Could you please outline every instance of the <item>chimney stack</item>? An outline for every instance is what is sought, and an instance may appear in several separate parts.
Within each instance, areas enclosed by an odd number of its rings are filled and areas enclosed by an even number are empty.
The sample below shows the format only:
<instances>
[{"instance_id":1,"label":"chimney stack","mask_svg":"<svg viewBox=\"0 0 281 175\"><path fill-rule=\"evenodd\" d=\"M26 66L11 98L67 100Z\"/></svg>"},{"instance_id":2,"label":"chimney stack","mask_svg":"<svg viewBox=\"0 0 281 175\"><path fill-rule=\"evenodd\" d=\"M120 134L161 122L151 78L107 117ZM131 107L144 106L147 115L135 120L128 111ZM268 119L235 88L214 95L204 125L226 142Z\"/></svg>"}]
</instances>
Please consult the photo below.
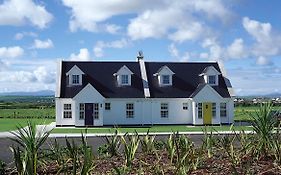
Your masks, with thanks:
<instances>
[{"instance_id":1,"label":"chimney stack","mask_svg":"<svg viewBox=\"0 0 281 175\"><path fill-rule=\"evenodd\" d=\"M137 57L137 61L140 62L138 61L143 60L144 56L143 57L143 52L141 51L139 51Z\"/></svg>"}]
</instances>

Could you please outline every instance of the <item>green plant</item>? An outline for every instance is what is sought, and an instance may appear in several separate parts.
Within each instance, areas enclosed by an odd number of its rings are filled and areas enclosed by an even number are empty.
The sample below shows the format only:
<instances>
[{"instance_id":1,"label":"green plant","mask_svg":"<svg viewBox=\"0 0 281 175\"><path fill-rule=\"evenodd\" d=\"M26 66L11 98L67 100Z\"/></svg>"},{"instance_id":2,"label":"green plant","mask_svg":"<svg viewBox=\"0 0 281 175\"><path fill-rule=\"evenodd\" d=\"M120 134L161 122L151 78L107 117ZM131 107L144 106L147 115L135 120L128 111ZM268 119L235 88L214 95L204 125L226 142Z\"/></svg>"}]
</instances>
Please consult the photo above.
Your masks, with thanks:
<instances>
[{"instance_id":1,"label":"green plant","mask_svg":"<svg viewBox=\"0 0 281 175\"><path fill-rule=\"evenodd\" d=\"M154 146L155 150L161 150L165 148L165 142L164 142L161 140L155 140L154 142Z\"/></svg>"},{"instance_id":2,"label":"green plant","mask_svg":"<svg viewBox=\"0 0 281 175\"><path fill-rule=\"evenodd\" d=\"M1 159L0 162L0 175L4 175L5 173L5 169L6 165Z\"/></svg>"},{"instance_id":3,"label":"green plant","mask_svg":"<svg viewBox=\"0 0 281 175\"><path fill-rule=\"evenodd\" d=\"M70 159L67 161L69 162L71 161L73 166L72 170L72 174L75 175L77 174L78 161L79 148L75 143L73 139L72 138L72 142L69 141L67 137L65 137L67 151L67 155Z\"/></svg>"},{"instance_id":4,"label":"green plant","mask_svg":"<svg viewBox=\"0 0 281 175\"><path fill-rule=\"evenodd\" d=\"M145 136L140 140L142 151L147 154L152 153L152 152L154 149L154 142L155 136L150 136L149 134L149 130L148 130Z\"/></svg>"},{"instance_id":5,"label":"green plant","mask_svg":"<svg viewBox=\"0 0 281 175\"><path fill-rule=\"evenodd\" d=\"M138 148L139 144L140 141L139 136L136 131L136 133L135 134L130 136L131 135L122 136L121 139L124 146L124 153L125 159L125 163L127 167L131 167L133 161L135 157L135 154ZM125 140L127 139L128 141Z\"/></svg>"},{"instance_id":6,"label":"green plant","mask_svg":"<svg viewBox=\"0 0 281 175\"><path fill-rule=\"evenodd\" d=\"M92 147L88 146L87 141L87 140L86 136L82 133L81 132L82 148L82 153L83 157L82 166L81 175L89 175L93 169L94 167L93 156Z\"/></svg>"},{"instance_id":7,"label":"green plant","mask_svg":"<svg viewBox=\"0 0 281 175\"><path fill-rule=\"evenodd\" d=\"M206 151L209 159L210 158L211 158L213 154L213 150L216 143L216 139L214 137L212 129L210 133L208 133L206 125L203 130L204 136L202 142L202 150Z\"/></svg>"},{"instance_id":8,"label":"green plant","mask_svg":"<svg viewBox=\"0 0 281 175\"><path fill-rule=\"evenodd\" d=\"M108 149L108 144L104 144L100 146L99 146L97 150L98 154L98 155L103 156L108 156L109 155L108 151L109 147Z\"/></svg>"},{"instance_id":9,"label":"green plant","mask_svg":"<svg viewBox=\"0 0 281 175\"><path fill-rule=\"evenodd\" d=\"M107 146L108 144L107 149L107 153L108 153L112 156L110 157L114 156L117 156L118 154L119 149L121 144L120 136L118 135L118 131L116 128L114 135L112 136L106 136Z\"/></svg>"},{"instance_id":10,"label":"green plant","mask_svg":"<svg viewBox=\"0 0 281 175\"><path fill-rule=\"evenodd\" d=\"M280 124L279 124L276 130L276 132L273 136L273 139L271 143L271 150L276 162L280 167L281 163L281 144L280 129Z\"/></svg>"},{"instance_id":11,"label":"green plant","mask_svg":"<svg viewBox=\"0 0 281 175\"><path fill-rule=\"evenodd\" d=\"M171 134L170 135L166 141L165 147L168 153L169 159L170 157L170 161L172 164L175 153L176 150L174 142L174 137L175 133Z\"/></svg>"},{"instance_id":12,"label":"green plant","mask_svg":"<svg viewBox=\"0 0 281 175\"><path fill-rule=\"evenodd\" d=\"M121 167L115 167L117 166L112 167L115 169L113 169L115 174L118 175L126 175L130 172L130 168L125 165Z\"/></svg>"},{"instance_id":13,"label":"green plant","mask_svg":"<svg viewBox=\"0 0 281 175\"><path fill-rule=\"evenodd\" d=\"M252 119L251 123L253 127L253 129L256 134L256 142L257 140L255 147L257 151L257 157L260 157L261 155L268 156L269 150L271 146L272 138L272 133L277 122L277 120L274 113L273 112L271 103L261 103L258 111L256 111L252 114L251 115Z\"/></svg>"},{"instance_id":14,"label":"green plant","mask_svg":"<svg viewBox=\"0 0 281 175\"><path fill-rule=\"evenodd\" d=\"M38 160L38 156L40 147L42 146L48 137L51 131L47 131L46 132L45 127L41 129L43 130L37 131L36 129L36 125L30 121L28 121L28 123L27 127L17 126L18 131L12 132L11 133L16 137L13 137L9 138L18 144L19 144L22 149L22 152L19 147L17 148L12 147L11 149L13 152L15 161L18 166L15 167L19 168L18 171L19 173L28 174L37 174Z\"/></svg>"}]
</instances>

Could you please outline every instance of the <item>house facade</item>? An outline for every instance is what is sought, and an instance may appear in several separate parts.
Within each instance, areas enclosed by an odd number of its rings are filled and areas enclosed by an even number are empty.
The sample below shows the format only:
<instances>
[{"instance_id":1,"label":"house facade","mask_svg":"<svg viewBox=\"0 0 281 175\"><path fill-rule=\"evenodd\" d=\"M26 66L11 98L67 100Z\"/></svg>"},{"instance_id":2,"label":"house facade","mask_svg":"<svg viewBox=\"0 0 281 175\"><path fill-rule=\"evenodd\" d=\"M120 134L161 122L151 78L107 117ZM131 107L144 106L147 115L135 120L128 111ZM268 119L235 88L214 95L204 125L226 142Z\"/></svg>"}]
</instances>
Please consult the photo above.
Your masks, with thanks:
<instances>
[{"instance_id":1,"label":"house facade","mask_svg":"<svg viewBox=\"0 0 281 175\"><path fill-rule=\"evenodd\" d=\"M217 62L202 62L198 63L192 62L145 62L141 53L139 54L136 62L89 62L61 61L58 65L58 71L56 97L56 126L93 126L116 125L143 125L166 124L189 124L193 125L216 124L229 124L233 123L234 108L233 99L230 94L231 85L228 79L224 77Z\"/></svg>"}]
</instances>

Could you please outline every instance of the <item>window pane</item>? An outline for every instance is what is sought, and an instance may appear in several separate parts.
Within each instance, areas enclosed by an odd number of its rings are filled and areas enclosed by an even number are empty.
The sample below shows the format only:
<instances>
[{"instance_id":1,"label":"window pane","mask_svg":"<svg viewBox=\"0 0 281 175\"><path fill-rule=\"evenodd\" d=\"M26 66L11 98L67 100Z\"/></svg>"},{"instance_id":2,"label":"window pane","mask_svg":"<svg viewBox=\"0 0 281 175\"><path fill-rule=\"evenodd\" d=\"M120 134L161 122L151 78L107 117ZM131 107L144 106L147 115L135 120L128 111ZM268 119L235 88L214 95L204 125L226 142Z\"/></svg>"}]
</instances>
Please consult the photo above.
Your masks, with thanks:
<instances>
[{"instance_id":1,"label":"window pane","mask_svg":"<svg viewBox=\"0 0 281 175\"><path fill-rule=\"evenodd\" d=\"M75 84L79 84L79 75L72 75L72 83Z\"/></svg>"},{"instance_id":2,"label":"window pane","mask_svg":"<svg viewBox=\"0 0 281 175\"><path fill-rule=\"evenodd\" d=\"M111 104L109 103L105 103L105 110L110 110L111 108Z\"/></svg>"},{"instance_id":3,"label":"window pane","mask_svg":"<svg viewBox=\"0 0 281 175\"><path fill-rule=\"evenodd\" d=\"M212 76L208 76L208 83L211 84L216 84L216 76L214 75L210 75Z\"/></svg>"},{"instance_id":4,"label":"window pane","mask_svg":"<svg viewBox=\"0 0 281 175\"><path fill-rule=\"evenodd\" d=\"M121 84L128 84L128 75L121 75Z\"/></svg>"},{"instance_id":5,"label":"window pane","mask_svg":"<svg viewBox=\"0 0 281 175\"><path fill-rule=\"evenodd\" d=\"M132 103L127 103L126 106L126 117L129 118L133 118L134 116L134 104Z\"/></svg>"},{"instance_id":6,"label":"window pane","mask_svg":"<svg viewBox=\"0 0 281 175\"><path fill-rule=\"evenodd\" d=\"M170 78L169 75L162 75L162 83L165 84L170 84L170 80L169 82Z\"/></svg>"},{"instance_id":7,"label":"window pane","mask_svg":"<svg viewBox=\"0 0 281 175\"><path fill-rule=\"evenodd\" d=\"M93 110L94 119L99 119L99 104L98 103L94 103L94 112Z\"/></svg>"},{"instance_id":8,"label":"window pane","mask_svg":"<svg viewBox=\"0 0 281 175\"><path fill-rule=\"evenodd\" d=\"M222 117L226 117L227 115L226 103L221 103L220 106L220 116Z\"/></svg>"},{"instance_id":9,"label":"window pane","mask_svg":"<svg viewBox=\"0 0 281 175\"><path fill-rule=\"evenodd\" d=\"M201 120L202 116L202 103L198 103L197 105L198 109L198 118L200 118Z\"/></svg>"},{"instance_id":10,"label":"window pane","mask_svg":"<svg viewBox=\"0 0 281 175\"><path fill-rule=\"evenodd\" d=\"M168 103L161 103L160 112L161 118L168 118Z\"/></svg>"},{"instance_id":11,"label":"window pane","mask_svg":"<svg viewBox=\"0 0 281 175\"><path fill-rule=\"evenodd\" d=\"M212 103L212 115L214 119L216 116L216 103Z\"/></svg>"}]
</instances>

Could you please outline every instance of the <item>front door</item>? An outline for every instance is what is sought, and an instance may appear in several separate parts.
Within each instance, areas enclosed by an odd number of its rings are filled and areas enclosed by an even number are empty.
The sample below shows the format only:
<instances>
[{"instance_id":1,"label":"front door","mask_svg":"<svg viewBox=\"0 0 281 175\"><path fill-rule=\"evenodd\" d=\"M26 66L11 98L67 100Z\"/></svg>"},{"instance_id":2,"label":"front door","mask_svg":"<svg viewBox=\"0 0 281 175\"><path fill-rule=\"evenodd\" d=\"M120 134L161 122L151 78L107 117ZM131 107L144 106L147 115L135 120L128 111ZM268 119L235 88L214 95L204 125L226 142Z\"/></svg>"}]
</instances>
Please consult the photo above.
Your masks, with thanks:
<instances>
[{"instance_id":1,"label":"front door","mask_svg":"<svg viewBox=\"0 0 281 175\"><path fill-rule=\"evenodd\" d=\"M92 126L94 125L93 114L93 103L85 103L85 126Z\"/></svg>"},{"instance_id":2,"label":"front door","mask_svg":"<svg viewBox=\"0 0 281 175\"><path fill-rule=\"evenodd\" d=\"M212 103L203 103L203 124L212 124Z\"/></svg>"}]
</instances>

